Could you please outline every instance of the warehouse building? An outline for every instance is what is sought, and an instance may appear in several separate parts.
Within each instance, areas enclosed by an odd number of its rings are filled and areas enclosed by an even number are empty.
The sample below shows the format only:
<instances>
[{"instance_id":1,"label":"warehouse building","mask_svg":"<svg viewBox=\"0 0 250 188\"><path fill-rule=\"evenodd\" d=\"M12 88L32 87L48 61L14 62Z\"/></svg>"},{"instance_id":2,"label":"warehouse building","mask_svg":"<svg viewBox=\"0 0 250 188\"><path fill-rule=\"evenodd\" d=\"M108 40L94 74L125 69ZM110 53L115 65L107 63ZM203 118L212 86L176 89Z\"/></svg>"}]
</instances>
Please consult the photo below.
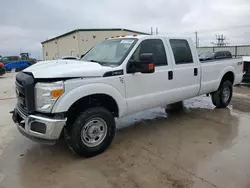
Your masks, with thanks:
<instances>
[{"instance_id":1,"label":"warehouse building","mask_svg":"<svg viewBox=\"0 0 250 188\"><path fill-rule=\"evenodd\" d=\"M69 56L75 56L79 57L86 52L92 47L96 44L107 38L114 36L126 35L139 34L149 35L148 33L144 33L142 32L119 28L110 28L106 29L77 29L61 35L42 42L43 58L43 60L52 60L58 58L56 57Z\"/></svg>"}]
</instances>

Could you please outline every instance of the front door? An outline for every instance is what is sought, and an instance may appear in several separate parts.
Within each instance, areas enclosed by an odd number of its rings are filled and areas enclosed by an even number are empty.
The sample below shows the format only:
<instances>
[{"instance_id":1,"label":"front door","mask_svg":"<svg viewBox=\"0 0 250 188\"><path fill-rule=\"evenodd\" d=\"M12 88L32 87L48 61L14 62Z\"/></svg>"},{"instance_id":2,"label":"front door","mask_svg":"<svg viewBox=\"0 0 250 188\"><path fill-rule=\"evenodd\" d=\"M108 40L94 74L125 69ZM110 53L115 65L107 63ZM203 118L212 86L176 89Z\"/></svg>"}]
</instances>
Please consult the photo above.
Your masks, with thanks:
<instances>
[{"instance_id":1,"label":"front door","mask_svg":"<svg viewBox=\"0 0 250 188\"><path fill-rule=\"evenodd\" d=\"M139 111L148 109L160 106L166 103L171 96L167 95L168 89L167 91L168 86L172 84L171 76L169 80L169 73L167 72L171 71L171 63L169 66L167 55L166 57L165 44L164 46L165 41L160 38L156 39L147 39L141 42L131 57L131 60L134 60L139 63L140 54L145 53L152 53L155 65L155 72L150 74L144 74L140 73L128 74L125 70L125 78L124 76L126 87L126 94L128 110L128 115Z\"/></svg>"}]
</instances>

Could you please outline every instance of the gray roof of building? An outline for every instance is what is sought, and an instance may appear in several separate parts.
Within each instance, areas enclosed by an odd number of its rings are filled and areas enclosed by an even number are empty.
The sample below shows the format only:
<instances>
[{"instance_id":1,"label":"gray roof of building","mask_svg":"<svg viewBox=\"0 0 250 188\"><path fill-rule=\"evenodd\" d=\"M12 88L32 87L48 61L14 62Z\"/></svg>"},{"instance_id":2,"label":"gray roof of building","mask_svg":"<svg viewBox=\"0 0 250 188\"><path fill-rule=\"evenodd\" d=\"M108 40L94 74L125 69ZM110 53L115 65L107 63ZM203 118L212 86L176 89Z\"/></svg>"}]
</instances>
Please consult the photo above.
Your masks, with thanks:
<instances>
[{"instance_id":1,"label":"gray roof of building","mask_svg":"<svg viewBox=\"0 0 250 188\"><path fill-rule=\"evenodd\" d=\"M69 32L63 34L56 37L54 37L45 41L41 42L43 44L47 42L52 41L59 38L66 36L79 31L124 31L131 32L139 34L147 35L151 35L148 33L146 33L138 31L128 29L120 28L98 28L94 29L76 29Z\"/></svg>"}]
</instances>

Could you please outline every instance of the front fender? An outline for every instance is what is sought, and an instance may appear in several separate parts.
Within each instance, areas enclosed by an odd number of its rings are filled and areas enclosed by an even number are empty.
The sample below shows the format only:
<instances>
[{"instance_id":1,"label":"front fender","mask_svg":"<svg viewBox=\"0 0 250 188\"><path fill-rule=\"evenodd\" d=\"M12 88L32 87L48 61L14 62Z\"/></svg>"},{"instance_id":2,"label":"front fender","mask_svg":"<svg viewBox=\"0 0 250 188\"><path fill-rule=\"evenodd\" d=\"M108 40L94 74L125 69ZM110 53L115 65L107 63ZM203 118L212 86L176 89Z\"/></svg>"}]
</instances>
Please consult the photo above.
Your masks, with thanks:
<instances>
[{"instance_id":1,"label":"front fender","mask_svg":"<svg viewBox=\"0 0 250 188\"><path fill-rule=\"evenodd\" d=\"M119 117L123 116L126 113L127 109L126 100L116 88L108 84L100 83L90 83L92 84L83 85L63 94L58 100L55 104L52 110L52 113L56 113L67 112L68 110L71 106L73 104L78 100L84 97L95 94L105 94L111 96L116 102L118 106L119 110Z\"/></svg>"}]
</instances>

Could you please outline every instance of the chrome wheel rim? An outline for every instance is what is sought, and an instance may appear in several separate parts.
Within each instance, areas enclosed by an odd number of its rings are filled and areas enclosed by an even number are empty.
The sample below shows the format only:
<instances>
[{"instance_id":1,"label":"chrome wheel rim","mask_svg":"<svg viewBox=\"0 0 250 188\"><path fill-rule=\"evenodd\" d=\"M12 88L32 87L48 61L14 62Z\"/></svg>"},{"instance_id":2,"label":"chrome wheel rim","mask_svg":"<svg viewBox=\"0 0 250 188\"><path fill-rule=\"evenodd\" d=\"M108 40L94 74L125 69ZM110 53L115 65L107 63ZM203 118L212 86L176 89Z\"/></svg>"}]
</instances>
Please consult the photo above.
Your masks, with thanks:
<instances>
[{"instance_id":1,"label":"chrome wheel rim","mask_svg":"<svg viewBox=\"0 0 250 188\"><path fill-rule=\"evenodd\" d=\"M222 93L222 98L223 102L227 102L229 99L230 97L230 92L231 94L230 89L229 87L224 87Z\"/></svg>"},{"instance_id":2,"label":"chrome wheel rim","mask_svg":"<svg viewBox=\"0 0 250 188\"><path fill-rule=\"evenodd\" d=\"M102 143L105 138L107 134L107 125L105 121L101 118L93 118L89 120L89 121L85 123L81 131L81 139L84 144L89 147L95 147Z\"/></svg>"}]
</instances>

